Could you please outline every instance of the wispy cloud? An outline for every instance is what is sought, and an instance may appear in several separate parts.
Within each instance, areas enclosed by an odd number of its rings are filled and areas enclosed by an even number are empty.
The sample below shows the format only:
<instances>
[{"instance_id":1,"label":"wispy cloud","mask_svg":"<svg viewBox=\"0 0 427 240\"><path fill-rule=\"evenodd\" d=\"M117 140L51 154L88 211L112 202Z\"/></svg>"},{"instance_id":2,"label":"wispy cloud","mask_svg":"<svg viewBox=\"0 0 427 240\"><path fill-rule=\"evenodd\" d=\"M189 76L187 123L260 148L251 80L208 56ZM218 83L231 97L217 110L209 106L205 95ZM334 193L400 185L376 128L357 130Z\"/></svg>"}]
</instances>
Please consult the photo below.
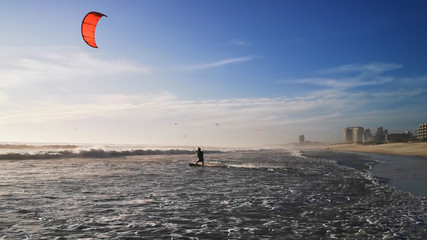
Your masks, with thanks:
<instances>
[{"instance_id":1,"label":"wispy cloud","mask_svg":"<svg viewBox=\"0 0 427 240\"><path fill-rule=\"evenodd\" d=\"M329 120L322 120L321 123L324 128L335 128L337 132L337 126L354 125L361 125L365 127L376 127L389 124L387 127L395 127L394 132L398 129L414 130L416 123L427 116L424 112L426 108L422 106L422 102L427 101L427 89L424 87L427 79L425 76L405 77L396 77L391 71L402 68L402 64L386 63L372 63L370 64L354 64L344 65L316 72L313 77L279 81L283 84L289 84L299 88L304 86L304 93L300 92L300 96L310 96L317 101L316 107L308 110L301 114L289 113L294 116L305 116L308 122L311 119L316 119L317 114L321 115L319 116L335 116ZM284 120L286 122L301 122L300 118L289 117ZM401 113L400 117L396 118L397 111ZM294 127L298 127L297 123Z\"/></svg>"},{"instance_id":2,"label":"wispy cloud","mask_svg":"<svg viewBox=\"0 0 427 240\"><path fill-rule=\"evenodd\" d=\"M219 67L227 65L251 61L255 59L255 56L245 56L247 57L232 58L224 59L216 62L206 63L196 64L182 67L184 68L182 69L191 70L197 70L213 68Z\"/></svg>"},{"instance_id":3,"label":"wispy cloud","mask_svg":"<svg viewBox=\"0 0 427 240\"><path fill-rule=\"evenodd\" d=\"M373 63L369 64L350 64L324 70L318 71L315 77L303 78L279 81L284 84L302 84L325 87L331 90L340 91L350 91L355 88L359 87L372 86L372 87L384 85L391 82L400 80L394 77L383 75L387 72L393 70L400 69L403 65L391 63Z\"/></svg>"},{"instance_id":4,"label":"wispy cloud","mask_svg":"<svg viewBox=\"0 0 427 240\"><path fill-rule=\"evenodd\" d=\"M306 98L249 98L195 101L181 100L167 92L161 92L154 95L141 97L136 95L102 95L94 96L84 103L74 104L64 103L47 100L34 103L30 106L20 109L15 109L3 113L0 117L0 124L23 122L43 122L56 121L62 119L76 119L91 118L99 116L109 117L128 112L127 114L136 115L142 118L147 118L147 112L149 112L149 118L168 118L189 116L194 122L211 120L220 117L229 120L233 118L243 119L247 122L256 121L262 116L280 115L285 113L294 112L302 112L318 106L322 102L318 99Z\"/></svg>"},{"instance_id":5,"label":"wispy cloud","mask_svg":"<svg viewBox=\"0 0 427 240\"><path fill-rule=\"evenodd\" d=\"M332 74L351 73L365 73L363 74L369 73L380 74L387 71L398 69L404 67L400 64L388 63L373 63L369 64L351 64L343 65L338 67L322 70L317 73L322 74Z\"/></svg>"},{"instance_id":6,"label":"wispy cloud","mask_svg":"<svg viewBox=\"0 0 427 240\"><path fill-rule=\"evenodd\" d=\"M345 89L364 86L371 86L384 84L392 81L393 79L389 77L381 77L383 78L378 77L373 79L366 80L358 78L324 78L318 77L316 78L306 78L290 80L286 81L288 83L309 84L328 87L331 88L341 89Z\"/></svg>"},{"instance_id":7,"label":"wispy cloud","mask_svg":"<svg viewBox=\"0 0 427 240\"><path fill-rule=\"evenodd\" d=\"M218 121L225 121L238 128L242 123L251 124L260 123L274 125L280 124L284 119L286 123L297 123L302 121L307 122L317 119L316 116L336 116L337 112L349 112L383 102L397 102L427 94L427 90L398 90L390 92L362 93L332 95L325 92L321 92L304 97L287 98L283 97L273 98L250 98L207 100L198 101L181 99L168 92L161 92L147 96L113 94L109 95L94 95L85 102L77 104L64 103L47 100L37 102L27 107L3 112L0 118L0 124L23 122L32 122L55 121L62 119L81 119L102 116L106 118L118 116L131 115L138 119L187 119L188 123L196 125L201 122Z\"/></svg>"},{"instance_id":8,"label":"wispy cloud","mask_svg":"<svg viewBox=\"0 0 427 240\"><path fill-rule=\"evenodd\" d=\"M427 89L392 91L378 91L374 93L348 93L336 91L319 91L306 96L269 98L244 98L209 100L195 100L183 99L168 92L159 92L144 96L138 95L117 94L95 95L79 103L70 104L59 99L39 101L26 106L2 111L0 118L0 126L35 124L52 125L50 124L80 123L88 128L107 123L114 124L114 132L123 131L130 128L135 129L145 129L160 137L160 132L170 139L172 133L196 133L200 136L208 136L211 141L219 143L226 141L233 143L243 143L252 141L248 134L256 134L256 129L261 129L263 136L267 137L268 141L292 141L299 134L307 133L314 138L322 139L322 134L319 128L333 130L328 136L335 136L335 141L339 141L341 137L341 128L349 124L363 125L368 127L377 123L372 121L389 117L395 117L396 111L380 107L385 104L397 106L409 100L427 101ZM418 107L417 114L413 113L414 106L407 106L397 111L414 119L426 116ZM226 140L220 136L215 124L219 122L222 133L226 135ZM202 137L193 141L202 141ZM174 129L174 123L179 123ZM118 120L121 124L117 125Z\"/></svg>"},{"instance_id":9,"label":"wispy cloud","mask_svg":"<svg viewBox=\"0 0 427 240\"><path fill-rule=\"evenodd\" d=\"M143 66L124 59L109 59L79 51L74 48L64 47L60 48L37 48L15 49L10 49L0 52L0 80L1 78L0 87L14 87L26 84L43 81L57 81L84 78L90 79L90 77L97 76L102 77L130 73L146 74L153 70L148 67Z\"/></svg>"}]
</instances>

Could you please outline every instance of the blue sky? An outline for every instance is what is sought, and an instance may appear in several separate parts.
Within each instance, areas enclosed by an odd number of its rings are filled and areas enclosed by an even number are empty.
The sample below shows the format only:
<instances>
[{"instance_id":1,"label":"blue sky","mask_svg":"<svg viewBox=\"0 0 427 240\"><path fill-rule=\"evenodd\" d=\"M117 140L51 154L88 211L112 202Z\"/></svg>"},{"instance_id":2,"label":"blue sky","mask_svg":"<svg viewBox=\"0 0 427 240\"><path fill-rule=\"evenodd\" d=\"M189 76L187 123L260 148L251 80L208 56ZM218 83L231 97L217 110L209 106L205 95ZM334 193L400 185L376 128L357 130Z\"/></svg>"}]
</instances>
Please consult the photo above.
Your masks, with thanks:
<instances>
[{"instance_id":1,"label":"blue sky","mask_svg":"<svg viewBox=\"0 0 427 240\"><path fill-rule=\"evenodd\" d=\"M341 142L343 128L350 126L362 126L373 130L382 125L392 132L415 131L419 123L427 122L427 27L426 2L419 1L166 1L28 1L4 1L0 10L0 26L2 33L0 46L0 141L9 142L124 143L220 146L258 146L296 142L301 133L310 141ZM81 39L80 26L83 18L89 11L97 11L109 16L100 19L96 32L97 50L90 47Z\"/></svg>"}]
</instances>

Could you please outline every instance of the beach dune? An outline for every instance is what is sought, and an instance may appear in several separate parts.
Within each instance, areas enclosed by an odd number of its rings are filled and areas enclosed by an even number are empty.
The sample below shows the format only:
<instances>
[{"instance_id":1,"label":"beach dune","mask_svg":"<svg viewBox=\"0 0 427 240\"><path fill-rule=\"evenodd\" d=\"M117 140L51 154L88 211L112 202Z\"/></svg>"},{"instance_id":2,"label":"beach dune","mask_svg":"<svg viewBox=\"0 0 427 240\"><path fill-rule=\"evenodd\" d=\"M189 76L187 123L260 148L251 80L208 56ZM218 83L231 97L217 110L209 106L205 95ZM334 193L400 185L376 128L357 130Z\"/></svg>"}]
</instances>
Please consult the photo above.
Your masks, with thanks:
<instances>
[{"instance_id":1,"label":"beach dune","mask_svg":"<svg viewBox=\"0 0 427 240\"><path fill-rule=\"evenodd\" d=\"M341 151L360 152L382 154L388 155L407 156L414 156L427 158L427 143L394 143L374 145L354 144L340 144L328 145L326 148L330 150Z\"/></svg>"}]
</instances>

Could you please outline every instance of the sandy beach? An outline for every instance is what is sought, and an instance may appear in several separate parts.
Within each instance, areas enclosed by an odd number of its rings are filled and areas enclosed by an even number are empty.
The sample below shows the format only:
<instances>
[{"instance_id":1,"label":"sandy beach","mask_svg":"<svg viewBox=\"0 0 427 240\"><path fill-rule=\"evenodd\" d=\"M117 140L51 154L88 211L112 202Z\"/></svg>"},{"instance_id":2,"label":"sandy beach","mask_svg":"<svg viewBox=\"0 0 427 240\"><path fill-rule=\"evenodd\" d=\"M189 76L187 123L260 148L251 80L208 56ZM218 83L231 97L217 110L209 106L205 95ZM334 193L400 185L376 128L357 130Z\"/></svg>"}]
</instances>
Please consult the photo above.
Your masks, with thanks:
<instances>
[{"instance_id":1,"label":"sandy beach","mask_svg":"<svg viewBox=\"0 0 427 240\"><path fill-rule=\"evenodd\" d=\"M351 144L341 144L329 145L326 147L328 150L341 151L360 152L380 154L402 156L413 156L427 158L427 143L388 143L390 144L373 145Z\"/></svg>"}]
</instances>

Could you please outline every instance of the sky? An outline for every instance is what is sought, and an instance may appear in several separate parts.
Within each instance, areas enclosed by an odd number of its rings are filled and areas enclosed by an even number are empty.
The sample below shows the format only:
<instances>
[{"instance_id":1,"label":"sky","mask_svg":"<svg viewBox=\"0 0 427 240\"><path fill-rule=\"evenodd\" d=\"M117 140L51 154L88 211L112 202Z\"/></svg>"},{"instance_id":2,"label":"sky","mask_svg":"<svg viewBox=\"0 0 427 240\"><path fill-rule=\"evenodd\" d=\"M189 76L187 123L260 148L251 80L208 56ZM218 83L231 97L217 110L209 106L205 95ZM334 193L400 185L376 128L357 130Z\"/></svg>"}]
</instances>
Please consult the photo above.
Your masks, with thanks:
<instances>
[{"instance_id":1,"label":"sky","mask_svg":"<svg viewBox=\"0 0 427 240\"><path fill-rule=\"evenodd\" d=\"M1 1L0 21L0 142L99 143L183 145L190 146L262 146L298 142L298 135L305 135L305 140L335 143L343 141L343 129L350 126L370 128L373 134L380 125L394 133L406 131L416 132L418 125L427 121L427 1L356 1L220 0L210 1L188 0L55 1L51 0ZM95 36L98 48L92 48L83 41L81 34L81 21L91 10L106 14L98 23Z\"/></svg>"}]
</instances>

